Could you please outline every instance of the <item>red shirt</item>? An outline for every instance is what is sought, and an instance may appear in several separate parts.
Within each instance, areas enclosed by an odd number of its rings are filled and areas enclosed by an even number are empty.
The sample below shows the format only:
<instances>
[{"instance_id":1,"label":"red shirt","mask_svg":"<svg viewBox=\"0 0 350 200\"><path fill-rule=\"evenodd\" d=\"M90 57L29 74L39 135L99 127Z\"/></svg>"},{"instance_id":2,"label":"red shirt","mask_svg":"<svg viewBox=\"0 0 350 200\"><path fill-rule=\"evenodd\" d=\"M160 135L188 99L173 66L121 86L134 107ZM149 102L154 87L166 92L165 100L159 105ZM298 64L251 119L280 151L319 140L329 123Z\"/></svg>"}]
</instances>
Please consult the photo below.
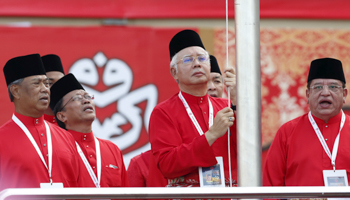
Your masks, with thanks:
<instances>
[{"instance_id":1,"label":"red shirt","mask_svg":"<svg viewBox=\"0 0 350 200\"><path fill-rule=\"evenodd\" d=\"M49 122L53 124L58 125L56 121L55 116L51 116L51 115L44 114L44 119Z\"/></svg>"},{"instance_id":2,"label":"red shirt","mask_svg":"<svg viewBox=\"0 0 350 200\"><path fill-rule=\"evenodd\" d=\"M142 153L132 158L130 161L127 171L130 184L131 187L146 187L147 185L147 181L149 173L149 164L151 152L151 149L147 151Z\"/></svg>"},{"instance_id":3,"label":"red shirt","mask_svg":"<svg viewBox=\"0 0 350 200\"><path fill-rule=\"evenodd\" d=\"M107 140L97 138L99 142L100 146L101 154L101 174L100 187L128 187L129 183L124 164L123 159L122 153L118 147L113 143ZM96 150L93 132L87 133L82 133L70 130L68 130L73 136L79 145L83 152L90 165L94 171L97 178L97 169ZM91 178L88 174L88 177L91 181ZM85 169L87 173L87 169L85 168ZM79 159L81 159L79 155Z\"/></svg>"},{"instance_id":4,"label":"red shirt","mask_svg":"<svg viewBox=\"0 0 350 200\"><path fill-rule=\"evenodd\" d=\"M308 118L308 113L288 122L280 127L268 152L265 163L263 174L263 186L324 186L323 174L322 170L329 170L333 169L330 159L324 150ZM350 170L350 117L346 115L345 123L341 132L337 156L335 161L336 165L336 169L345 169L347 172L348 180L350 180L349 174ZM332 151L335 139L339 132L341 117L341 113L332 118L326 123L322 120L313 116L326 142L331 153Z\"/></svg>"},{"instance_id":5,"label":"red shirt","mask_svg":"<svg viewBox=\"0 0 350 200\"><path fill-rule=\"evenodd\" d=\"M39 188L41 183L49 183L50 181L47 169L43 163L34 147L22 129L11 119L0 127L0 190L8 188ZM78 156L74 143L73 137L67 132L57 126L47 123L51 131L52 143L52 178L53 182L62 182L65 187L70 187L85 186L81 181ZM46 131L44 121L44 117L34 118L15 113L13 114L26 126L36 142L45 159L46 163L48 163L48 153Z\"/></svg>"},{"instance_id":6,"label":"red shirt","mask_svg":"<svg viewBox=\"0 0 350 200\"><path fill-rule=\"evenodd\" d=\"M228 163L228 157L227 134L219 138L210 146L207 141L204 134L201 137L200 135L189 117L183 104L177 94L156 106L151 114L149 126L149 134L152 150L156 165L165 178L167 178L170 186L199 186L199 182L198 167L207 167L215 165L217 162L215 156L223 156L226 184L229 176ZM186 100L204 133L208 131L209 119L209 108L208 97L213 105L214 119L217 112L227 107L227 99L217 98L213 98L208 95L200 97L193 96L182 92L183 96ZM230 127L231 133L231 155L232 177L233 183L236 183L237 178L236 139L236 125ZM152 183L157 176L155 170L151 168L150 162L149 183L153 186L166 186L164 185L156 185Z\"/></svg>"}]
</instances>

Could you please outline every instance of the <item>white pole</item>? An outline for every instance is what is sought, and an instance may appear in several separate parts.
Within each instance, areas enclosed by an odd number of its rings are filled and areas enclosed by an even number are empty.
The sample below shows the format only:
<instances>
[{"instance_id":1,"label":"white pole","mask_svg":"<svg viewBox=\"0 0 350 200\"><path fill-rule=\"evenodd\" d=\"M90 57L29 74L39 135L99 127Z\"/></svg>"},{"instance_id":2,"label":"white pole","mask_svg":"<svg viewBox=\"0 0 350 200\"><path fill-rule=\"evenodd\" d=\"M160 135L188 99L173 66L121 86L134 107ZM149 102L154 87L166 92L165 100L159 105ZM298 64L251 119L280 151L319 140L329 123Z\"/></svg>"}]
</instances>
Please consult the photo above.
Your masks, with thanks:
<instances>
[{"instance_id":1,"label":"white pole","mask_svg":"<svg viewBox=\"0 0 350 200\"><path fill-rule=\"evenodd\" d=\"M261 164L261 89L260 66L260 31L259 0L235 0L235 25L236 51L237 85L237 122L238 178L238 186L242 187L261 186L262 182L261 173L262 169Z\"/></svg>"}]
</instances>

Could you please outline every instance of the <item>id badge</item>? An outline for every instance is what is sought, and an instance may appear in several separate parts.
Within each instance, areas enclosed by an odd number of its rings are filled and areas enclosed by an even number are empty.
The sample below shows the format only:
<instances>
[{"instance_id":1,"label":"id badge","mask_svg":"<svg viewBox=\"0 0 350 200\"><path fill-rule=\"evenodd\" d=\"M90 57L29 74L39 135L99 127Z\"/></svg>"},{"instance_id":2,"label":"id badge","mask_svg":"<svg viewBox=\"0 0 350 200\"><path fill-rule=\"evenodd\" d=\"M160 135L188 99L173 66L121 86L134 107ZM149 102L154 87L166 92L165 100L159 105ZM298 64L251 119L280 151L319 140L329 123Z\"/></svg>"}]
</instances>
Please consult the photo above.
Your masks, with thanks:
<instances>
[{"instance_id":1,"label":"id badge","mask_svg":"<svg viewBox=\"0 0 350 200\"><path fill-rule=\"evenodd\" d=\"M348 182L347 177L346 170L323 170L323 173L324 183L326 187L333 186L348 186Z\"/></svg>"},{"instance_id":2,"label":"id badge","mask_svg":"<svg viewBox=\"0 0 350 200\"><path fill-rule=\"evenodd\" d=\"M217 163L216 165L208 167L199 167L199 175L200 187L225 187L225 181L223 165L223 158L221 157L216 157Z\"/></svg>"},{"instance_id":3,"label":"id badge","mask_svg":"<svg viewBox=\"0 0 350 200\"><path fill-rule=\"evenodd\" d=\"M43 189L52 188L64 188L63 185L63 183L51 183L53 184L49 183L40 183L40 188L45 188Z\"/></svg>"},{"instance_id":4,"label":"id badge","mask_svg":"<svg viewBox=\"0 0 350 200\"><path fill-rule=\"evenodd\" d=\"M348 186L348 182L347 177L346 170L323 170L323 174L324 182L326 187ZM349 198L328 198L328 200L349 200Z\"/></svg>"}]
</instances>

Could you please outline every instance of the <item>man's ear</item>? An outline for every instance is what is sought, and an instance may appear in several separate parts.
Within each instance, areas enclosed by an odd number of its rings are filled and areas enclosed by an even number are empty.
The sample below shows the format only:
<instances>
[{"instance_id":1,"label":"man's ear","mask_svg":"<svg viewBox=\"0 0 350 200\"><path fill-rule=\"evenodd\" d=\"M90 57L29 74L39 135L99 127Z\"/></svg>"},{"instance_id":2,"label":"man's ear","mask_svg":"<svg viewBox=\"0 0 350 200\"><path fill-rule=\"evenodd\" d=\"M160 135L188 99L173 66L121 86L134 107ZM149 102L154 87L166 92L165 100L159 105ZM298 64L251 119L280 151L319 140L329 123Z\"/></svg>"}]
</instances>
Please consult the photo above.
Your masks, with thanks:
<instances>
[{"instance_id":1,"label":"man's ear","mask_svg":"<svg viewBox=\"0 0 350 200\"><path fill-rule=\"evenodd\" d=\"M177 70L173 67L171 67L170 70L170 72L172 76L175 80L177 83L178 81Z\"/></svg>"},{"instance_id":2,"label":"man's ear","mask_svg":"<svg viewBox=\"0 0 350 200\"><path fill-rule=\"evenodd\" d=\"M62 121L64 124L67 120L67 119L64 113L62 112L57 112L56 116L58 120Z\"/></svg>"},{"instance_id":3,"label":"man's ear","mask_svg":"<svg viewBox=\"0 0 350 200\"><path fill-rule=\"evenodd\" d=\"M344 88L343 91L343 102L345 105L347 94L348 96L348 92L347 88Z\"/></svg>"},{"instance_id":4,"label":"man's ear","mask_svg":"<svg viewBox=\"0 0 350 200\"><path fill-rule=\"evenodd\" d=\"M21 90L20 85L14 84L10 86L10 91L11 93L15 100L16 99L20 99L20 88Z\"/></svg>"}]
</instances>

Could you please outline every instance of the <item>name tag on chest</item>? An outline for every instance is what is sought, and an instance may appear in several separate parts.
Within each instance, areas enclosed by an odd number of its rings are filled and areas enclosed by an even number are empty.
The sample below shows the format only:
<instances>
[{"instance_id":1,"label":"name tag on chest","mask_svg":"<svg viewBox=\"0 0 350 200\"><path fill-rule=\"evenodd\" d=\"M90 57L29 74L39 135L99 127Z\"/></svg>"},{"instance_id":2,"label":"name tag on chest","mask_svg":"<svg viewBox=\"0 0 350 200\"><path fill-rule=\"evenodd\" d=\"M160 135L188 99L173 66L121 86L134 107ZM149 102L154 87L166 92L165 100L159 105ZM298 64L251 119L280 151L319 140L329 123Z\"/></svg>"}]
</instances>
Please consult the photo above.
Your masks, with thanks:
<instances>
[{"instance_id":1,"label":"name tag on chest","mask_svg":"<svg viewBox=\"0 0 350 200\"><path fill-rule=\"evenodd\" d=\"M216 165L209 167L199 167L199 175L200 187L225 187L225 181L223 165L223 158L221 157L216 157L217 163Z\"/></svg>"},{"instance_id":2,"label":"name tag on chest","mask_svg":"<svg viewBox=\"0 0 350 200\"><path fill-rule=\"evenodd\" d=\"M45 189L50 188L64 188L63 185L63 183L40 183L40 188L47 188Z\"/></svg>"},{"instance_id":3,"label":"name tag on chest","mask_svg":"<svg viewBox=\"0 0 350 200\"><path fill-rule=\"evenodd\" d=\"M323 170L323 174L324 182L326 187L331 186L348 186L348 183L346 170Z\"/></svg>"}]
</instances>

